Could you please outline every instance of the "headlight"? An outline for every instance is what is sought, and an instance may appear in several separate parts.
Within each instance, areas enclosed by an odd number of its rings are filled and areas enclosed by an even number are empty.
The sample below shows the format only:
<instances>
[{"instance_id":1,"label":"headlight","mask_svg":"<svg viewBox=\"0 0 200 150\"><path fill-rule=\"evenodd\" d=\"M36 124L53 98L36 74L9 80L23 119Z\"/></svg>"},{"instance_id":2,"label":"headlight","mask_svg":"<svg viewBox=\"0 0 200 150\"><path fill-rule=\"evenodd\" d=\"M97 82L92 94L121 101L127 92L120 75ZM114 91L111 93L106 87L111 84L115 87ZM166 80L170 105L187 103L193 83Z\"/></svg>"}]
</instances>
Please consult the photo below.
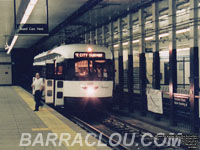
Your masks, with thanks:
<instances>
[{"instance_id":1,"label":"headlight","mask_svg":"<svg viewBox=\"0 0 200 150\"><path fill-rule=\"evenodd\" d=\"M92 87L88 87L87 90L87 94L89 95L93 95L95 91L96 90Z\"/></svg>"}]
</instances>

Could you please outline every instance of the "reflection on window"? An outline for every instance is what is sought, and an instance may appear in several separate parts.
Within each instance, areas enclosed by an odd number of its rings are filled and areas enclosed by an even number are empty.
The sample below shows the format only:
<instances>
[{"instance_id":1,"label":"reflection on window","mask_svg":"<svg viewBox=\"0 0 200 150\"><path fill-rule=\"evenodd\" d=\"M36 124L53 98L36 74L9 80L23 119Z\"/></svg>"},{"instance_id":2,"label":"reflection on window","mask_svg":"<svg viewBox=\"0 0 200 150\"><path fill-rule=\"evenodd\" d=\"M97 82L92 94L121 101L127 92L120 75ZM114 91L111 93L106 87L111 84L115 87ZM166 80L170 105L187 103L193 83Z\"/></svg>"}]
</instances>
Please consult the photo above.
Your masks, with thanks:
<instances>
[{"instance_id":1,"label":"reflection on window","mask_svg":"<svg viewBox=\"0 0 200 150\"><path fill-rule=\"evenodd\" d=\"M112 64L107 62L106 60L82 60L75 62L75 75L78 79L95 80L110 80L112 77Z\"/></svg>"},{"instance_id":2,"label":"reflection on window","mask_svg":"<svg viewBox=\"0 0 200 150\"><path fill-rule=\"evenodd\" d=\"M78 77L84 77L88 76L88 61L87 60L83 60L83 61L76 62L75 65L75 75Z\"/></svg>"},{"instance_id":3,"label":"reflection on window","mask_svg":"<svg viewBox=\"0 0 200 150\"><path fill-rule=\"evenodd\" d=\"M63 73L63 66L58 66L57 75L62 75Z\"/></svg>"}]
</instances>

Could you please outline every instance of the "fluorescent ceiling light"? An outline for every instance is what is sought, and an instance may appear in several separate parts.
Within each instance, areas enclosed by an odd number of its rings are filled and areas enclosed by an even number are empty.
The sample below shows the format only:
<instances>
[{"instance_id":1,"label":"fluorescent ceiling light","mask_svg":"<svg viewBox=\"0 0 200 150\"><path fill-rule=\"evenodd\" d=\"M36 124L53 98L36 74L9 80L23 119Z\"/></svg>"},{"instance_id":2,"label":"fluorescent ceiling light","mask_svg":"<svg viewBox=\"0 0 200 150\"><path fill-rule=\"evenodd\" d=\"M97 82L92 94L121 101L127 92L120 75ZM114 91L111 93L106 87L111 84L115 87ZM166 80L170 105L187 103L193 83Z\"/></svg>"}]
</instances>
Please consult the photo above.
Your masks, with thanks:
<instances>
[{"instance_id":1,"label":"fluorescent ceiling light","mask_svg":"<svg viewBox=\"0 0 200 150\"><path fill-rule=\"evenodd\" d=\"M176 31L176 34L179 34L184 33L190 31L190 28L186 28L188 29L184 29ZM159 37L160 38L169 36L169 34L167 33L162 33L164 34L160 34Z\"/></svg>"},{"instance_id":2,"label":"fluorescent ceiling light","mask_svg":"<svg viewBox=\"0 0 200 150\"><path fill-rule=\"evenodd\" d=\"M115 47L115 48L120 46L118 44L113 46Z\"/></svg>"},{"instance_id":3,"label":"fluorescent ceiling light","mask_svg":"<svg viewBox=\"0 0 200 150\"><path fill-rule=\"evenodd\" d=\"M163 33L165 34L161 34L160 33L159 38L165 37L170 35L167 33Z\"/></svg>"},{"instance_id":4,"label":"fluorescent ceiling light","mask_svg":"<svg viewBox=\"0 0 200 150\"><path fill-rule=\"evenodd\" d=\"M28 5L23 16L21 21L20 24L26 24L26 23L30 16L35 6L38 1L39 0L30 0ZM10 45L8 50L7 53L7 54L11 54L10 53L16 42L18 38L18 34L17 36L16 34L12 40L11 45Z\"/></svg>"},{"instance_id":5,"label":"fluorescent ceiling light","mask_svg":"<svg viewBox=\"0 0 200 150\"><path fill-rule=\"evenodd\" d=\"M128 45L128 42L124 42L123 45Z\"/></svg>"},{"instance_id":6,"label":"fluorescent ceiling light","mask_svg":"<svg viewBox=\"0 0 200 150\"><path fill-rule=\"evenodd\" d=\"M153 37L148 37L144 39L147 41L152 40L153 40Z\"/></svg>"},{"instance_id":7,"label":"fluorescent ceiling light","mask_svg":"<svg viewBox=\"0 0 200 150\"><path fill-rule=\"evenodd\" d=\"M168 15L162 15L164 16L160 16L159 19L163 19L168 17Z\"/></svg>"},{"instance_id":8,"label":"fluorescent ceiling light","mask_svg":"<svg viewBox=\"0 0 200 150\"><path fill-rule=\"evenodd\" d=\"M186 28L188 29L184 29L176 31L176 34L184 33L190 31L190 28ZM160 38L169 36L169 33L162 33L164 34L160 34L159 37ZM147 37L146 36L145 41L153 40L153 39L152 35L151 37ZM133 40L132 43L134 43L134 44L139 42L141 40ZM123 45L128 45L128 42L124 42L126 43L123 43ZM119 46L118 44L113 46L115 47L115 48Z\"/></svg>"},{"instance_id":9,"label":"fluorescent ceiling light","mask_svg":"<svg viewBox=\"0 0 200 150\"><path fill-rule=\"evenodd\" d=\"M160 56L169 56L169 51L167 50L163 50L165 51L160 51ZM190 48L181 48L176 50L179 52L186 51L188 51L190 50Z\"/></svg>"},{"instance_id":10,"label":"fluorescent ceiling light","mask_svg":"<svg viewBox=\"0 0 200 150\"><path fill-rule=\"evenodd\" d=\"M30 0L30 1L25 12L23 17L20 23L21 24L25 24L29 18L38 0Z\"/></svg>"},{"instance_id":11,"label":"fluorescent ceiling light","mask_svg":"<svg viewBox=\"0 0 200 150\"><path fill-rule=\"evenodd\" d=\"M18 35L15 35L12 41L10 46L9 47L8 52L7 50L7 54L9 54L14 46L18 38Z\"/></svg>"},{"instance_id":12,"label":"fluorescent ceiling light","mask_svg":"<svg viewBox=\"0 0 200 150\"><path fill-rule=\"evenodd\" d=\"M135 43L133 44L138 43L139 43L140 40L133 40L132 43Z\"/></svg>"},{"instance_id":13,"label":"fluorescent ceiling light","mask_svg":"<svg viewBox=\"0 0 200 150\"><path fill-rule=\"evenodd\" d=\"M184 29L176 31L176 34L184 33L190 31L190 28L186 28L188 29Z\"/></svg>"},{"instance_id":14,"label":"fluorescent ceiling light","mask_svg":"<svg viewBox=\"0 0 200 150\"><path fill-rule=\"evenodd\" d=\"M35 6L36 5L33 5L29 4L26 10L24 15L30 16L30 15L32 12Z\"/></svg>"},{"instance_id":15,"label":"fluorescent ceiling light","mask_svg":"<svg viewBox=\"0 0 200 150\"><path fill-rule=\"evenodd\" d=\"M24 15L20 23L21 24L25 24L27 21L29 17L30 16Z\"/></svg>"},{"instance_id":16,"label":"fluorescent ceiling light","mask_svg":"<svg viewBox=\"0 0 200 150\"><path fill-rule=\"evenodd\" d=\"M30 0L30 3L31 5L35 5L36 4L38 0Z\"/></svg>"}]
</instances>

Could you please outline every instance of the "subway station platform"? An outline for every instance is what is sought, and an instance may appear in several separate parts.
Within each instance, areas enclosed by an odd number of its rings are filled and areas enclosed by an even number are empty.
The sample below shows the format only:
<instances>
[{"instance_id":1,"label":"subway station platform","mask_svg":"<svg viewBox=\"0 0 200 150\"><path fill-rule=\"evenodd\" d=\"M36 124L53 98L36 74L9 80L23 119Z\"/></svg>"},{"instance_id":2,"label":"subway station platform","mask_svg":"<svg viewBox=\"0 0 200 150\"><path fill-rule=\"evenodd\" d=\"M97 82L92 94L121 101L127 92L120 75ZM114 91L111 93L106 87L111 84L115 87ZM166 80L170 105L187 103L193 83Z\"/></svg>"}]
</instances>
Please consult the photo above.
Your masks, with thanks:
<instances>
[{"instance_id":1,"label":"subway station platform","mask_svg":"<svg viewBox=\"0 0 200 150\"><path fill-rule=\"evenodd\" d=\"M93 147L85 145L84 142L82 147L80 144L76 144L73 146L67 146L63 141L60 147L57 142L55 147L50 141L47 147L45 144L46 140L49 133L56 133L59 137L61 133L69 133L73 137L69 140L69 144L75 137L76 133L80 133L83 140L87 134L87 132L48 106L46 105L37 112L33 112L35 103L32 95L30 94L20 87L4 86L6 87L0 87L0 136L0 150L60 150L109 150L110 148L104 146L100 147L94 146ZM22 138L22 133L27 133L31 135L31 142L29 146L27 141L22 142L27 144L28 146L20 146L21 136ZM40 143L33 144L38 134L42 134L42 138L44 145L43 147ZM96 138L90 136L88 143L97 142Z\"/></svg>"}]
</instances>

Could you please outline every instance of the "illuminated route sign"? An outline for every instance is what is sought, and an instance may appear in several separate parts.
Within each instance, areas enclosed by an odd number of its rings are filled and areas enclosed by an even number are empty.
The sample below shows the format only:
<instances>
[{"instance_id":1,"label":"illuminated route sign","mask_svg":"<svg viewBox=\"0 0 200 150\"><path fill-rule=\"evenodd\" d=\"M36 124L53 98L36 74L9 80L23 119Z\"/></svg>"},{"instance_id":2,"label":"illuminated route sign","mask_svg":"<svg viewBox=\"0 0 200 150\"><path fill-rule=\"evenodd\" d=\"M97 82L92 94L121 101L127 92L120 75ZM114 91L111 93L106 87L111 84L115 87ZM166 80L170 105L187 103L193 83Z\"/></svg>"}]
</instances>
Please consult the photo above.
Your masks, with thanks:
<instances>
[{"instance_id":1,"label":"illuminated route sign","mask_svg":"<svg viewBox=\"0 0 200 150\"><path fill-rule=\"evenodd\" d=\"M105 53L101 52L75 52L74 55L75 58L98 58L101 59L99 58L104 59L105 57Z\"/></svg>"}]
</instances>

